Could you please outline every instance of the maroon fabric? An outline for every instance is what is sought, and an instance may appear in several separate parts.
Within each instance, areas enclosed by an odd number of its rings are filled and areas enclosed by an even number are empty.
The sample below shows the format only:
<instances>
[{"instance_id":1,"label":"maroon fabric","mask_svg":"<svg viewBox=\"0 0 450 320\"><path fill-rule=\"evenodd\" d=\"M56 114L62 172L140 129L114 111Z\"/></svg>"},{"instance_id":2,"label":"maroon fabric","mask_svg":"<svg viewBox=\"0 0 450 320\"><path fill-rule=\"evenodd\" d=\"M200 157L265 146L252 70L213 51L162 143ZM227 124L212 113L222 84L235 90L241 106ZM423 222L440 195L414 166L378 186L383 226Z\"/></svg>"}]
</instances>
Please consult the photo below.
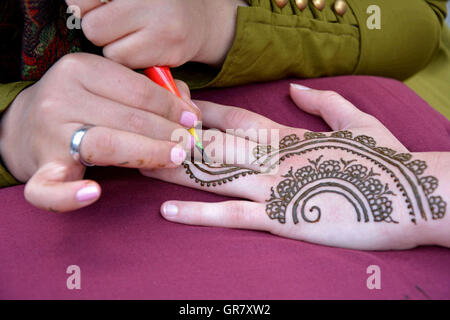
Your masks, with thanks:
<instances>
[{"instance_id":1,"label":"maroon fabric","mask_svg":"<svg viewBox=\"0 0 450 320\"><path fill-rule=\"evenodd\" d=\"M167 199L218 201L226 199L219 196L141 177L134 170L107 169L95 168L90 174L100 180L104 192L101 201L89 208L68 214L56 214L39 211L24 201L22 186L0 190L0 298L114 298L189 299L255 299L352 298L427 299L450 298L450 250L436 247L423 247L408 251L394 252L364 252L320 246L281 238L262 232L179 225L165 221L159 214L159 206ZM336 90L352 101L363 110L377 116L412 151L450 151L450 123L402 84L392 80L368 77L338 77L297 82L316 88ZM288 98L289 80L274 83L251 85L237 88L197 92L194 97L248 108L266 115L281 123L316 130L326 130L324 123L317 118L300 112ZM66 267L77 264L81 269L81 290L67 290L66 285ZM366 268L371 265L378 265L381 269L381 290L368 290Z\"/></svg>"}]
</instances>

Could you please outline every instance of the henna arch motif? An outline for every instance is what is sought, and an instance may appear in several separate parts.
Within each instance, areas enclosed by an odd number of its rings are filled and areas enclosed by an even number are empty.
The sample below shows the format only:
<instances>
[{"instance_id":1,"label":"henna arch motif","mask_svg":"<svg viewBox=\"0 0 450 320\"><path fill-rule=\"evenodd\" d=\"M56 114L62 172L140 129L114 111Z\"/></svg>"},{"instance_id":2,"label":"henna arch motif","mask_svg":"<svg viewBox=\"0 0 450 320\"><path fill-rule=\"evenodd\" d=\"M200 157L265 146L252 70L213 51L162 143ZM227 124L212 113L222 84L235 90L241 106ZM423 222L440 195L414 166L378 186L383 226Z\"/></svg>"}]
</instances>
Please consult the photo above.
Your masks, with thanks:
<instances>
[{"instance_id":1,"label":"henna arch motif","mask_svg":"<svg viewBox=\"0 0 450 320\"><path fill-rule=\"evenodd\" d=\"M276 187L272 187L271 196L266 205L266 212L271 219L276 219L281 223L285 223L287 206L293 201L293 222L298 223L297 210L299 206L302 219L307 222L312 223L319 221L323 212L318 206L311 207L310 211L316 213L316 219L309 219L305 212L305 206L308 201L319 194L329 192L344 196L354 207L358 220L393 223L398 223L391 215L393 210L391 197L396 196L390 189L388 184L384 184L376 177L382 173L387 176L398 191L408 209L411 222L416 223L416 212L425 221L429 218L434 220L441 219L445 216L447 205L441 196L432 195L438 186L438 180L432 176L421 177L427 168L425 161L411 159L412 155L408 153L398 153L394 150L377 145L374 138L364 135L353 136L352 131L340 131L329 134L306 132L303 139L294 134L282 138L278 149L274 149L269 146L258 146L252 152L260 165L273 168L290 157L303 156L314 151L336 150L343 151L349 155L350 160L327 159L322 162L322 156L314 160L310 160L311 165L294 170L292 167ZM202 163L192 163L186 162L184 166L188 175L202 186L215 187L249 175L255 175L260 173L252 170L225 165L213 166ZM368 160L373 166L359 164L355 158ZM322 186L318 189L310 189L314 183Z\"/></svg>"}]
</instances>

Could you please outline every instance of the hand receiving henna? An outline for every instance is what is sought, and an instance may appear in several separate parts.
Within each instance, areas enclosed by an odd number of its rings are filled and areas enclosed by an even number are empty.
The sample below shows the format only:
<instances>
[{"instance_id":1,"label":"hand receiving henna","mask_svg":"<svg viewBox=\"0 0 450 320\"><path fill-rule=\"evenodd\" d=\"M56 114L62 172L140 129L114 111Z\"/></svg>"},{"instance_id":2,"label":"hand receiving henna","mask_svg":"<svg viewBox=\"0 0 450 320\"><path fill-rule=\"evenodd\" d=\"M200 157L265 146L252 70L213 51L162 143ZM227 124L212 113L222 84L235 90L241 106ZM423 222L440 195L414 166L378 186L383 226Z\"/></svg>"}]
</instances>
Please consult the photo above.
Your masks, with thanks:
<instances>
[{"instance_id":1,"label":"hand receiving henna","mask_svg":"<svg viewBox=\"0 0 450 320\"><path fill-rule=\"evenodd\" d=\"M262 167L271 167L277 173L269 175L253 168L199 163L185 163L185 168L142 171L145 175L180 184L208 190L217 193L251 200L214 203L171 201L164 203L160 210L167 220L188 224L251 229L267 231L280 236L327 245L367 250L406 249L419 245L434 244L450 246L449 220L446 216L446 202L449 196L449 153L411 153L375 118L362 112L334 92L323 92L293 85L291 89L291 97L302 110L322 117L334 131L330 133L316 133L280 125L256 114L240 109L203 102L199 104L203 114L204 124L221 130L243 128L264 128L279 131L281 139L278 148L262 145L256 138L251 158Z\"/></svg>"}]
</instances>

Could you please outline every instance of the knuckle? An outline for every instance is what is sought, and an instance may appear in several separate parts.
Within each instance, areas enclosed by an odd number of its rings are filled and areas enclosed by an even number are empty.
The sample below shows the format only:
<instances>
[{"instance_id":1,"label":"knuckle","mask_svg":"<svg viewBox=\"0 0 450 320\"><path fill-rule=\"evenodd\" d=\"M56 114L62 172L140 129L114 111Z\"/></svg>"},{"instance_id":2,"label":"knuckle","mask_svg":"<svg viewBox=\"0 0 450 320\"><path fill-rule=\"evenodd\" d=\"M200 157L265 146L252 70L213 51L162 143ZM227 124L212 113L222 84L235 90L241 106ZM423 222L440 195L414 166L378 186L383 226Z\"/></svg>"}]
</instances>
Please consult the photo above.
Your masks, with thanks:
<instances>
[{"instance_id":1,"label":"knuckle","mask_svg":"<svg viewBox=\"0 0 450 320\"><path fill-rule=\"evenodd\" d=\"M58 99L53 96L49 95L47 96L42 98L35 106L35 113L40 120L43 120L43 122L47 122L45 120L52 116L57 110L58 101L56 100Z\"/></svg>"},{"instance_id":2,"label":"knuckle","mask_svg":"<svg viewBox=\"0 0 450 320\"><path fill-rule=\"evenodd\" d=\"M148 105L151 98L151 94L152 90L151 82L146 79L145 80L147 81L141 81L141 79L136 79L136 82L131 86L135 89L131 93L129 97L129 100L130 104L136 107L140 108L144 108Z\"/></svg>"},{"instance_id":3,"label":"knuckle","mask_svg":"<svg viewBox=\"0 0 450 320\"><path fill-rule=\"evenodd\" d=\"M251 121L250 120L250 114L246 111L242 109L233 107L225 114L225 124L230 128L238 127L243 128L248 128Z\"/></svg>"},{"instance_id":4,"label":"knuckle","mask_svg":"<svg viewBox=\"0 0 450 320\"><path fill-rule=\"evenodd\" d=\"M328 100L334 101L338 101L342 99L343 99L341 95L334 91L326 91L322 92L323 97Z\"/></svg>"},{"instance_id":5,"label":"knuckle","mask_svg":"<svg viewBox=\"0 0 450 320\"><path fill-rule=\"evenodd\" d=\"M135 112L131 111L127 116L127 121L126 119L127 127L128 129L133 132L137 132L138 133L143 132L145 124L145 119L140 115Z\"/></svg>"},{"instance_id":6,"label":"knuckle","mask_svg":"<svg viewBox=\"0 0 450 320\"><path fill-rule=\"evenodd\" d=\"M75 53L71 54L68 54L62 57L57 63L54 68L58 73L69 75L71 74L80 72L80 68L83 66L85 59L85 54L81 53Z\"/></svg>"},{"instance_id":7,"label":"knuckle","mask_svg":"<svg viewBox=\"0 0 450 320\"><path fill-rule=\"evenodd\" d=\"M251 214L246 209L244 205L238 202L229 202L226 206L226 210L228 213L228 218L232 225L248 225L248 224L251 220Z\"/></svg>"}]
</instances>

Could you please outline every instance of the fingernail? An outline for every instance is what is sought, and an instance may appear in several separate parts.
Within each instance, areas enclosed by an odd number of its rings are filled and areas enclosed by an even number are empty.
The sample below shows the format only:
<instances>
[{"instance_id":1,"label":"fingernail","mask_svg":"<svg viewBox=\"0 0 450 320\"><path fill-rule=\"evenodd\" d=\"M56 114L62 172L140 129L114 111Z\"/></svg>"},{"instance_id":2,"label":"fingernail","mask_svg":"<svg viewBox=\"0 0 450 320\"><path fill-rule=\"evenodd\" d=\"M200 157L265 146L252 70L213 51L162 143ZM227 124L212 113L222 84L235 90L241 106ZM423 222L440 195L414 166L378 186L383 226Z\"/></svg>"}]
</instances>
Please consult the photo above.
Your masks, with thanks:
<instances>
[{"instance_id":1,"label":"fingernail","mask_svg":"<svg viewBox=\"0 0 450 320\"><path fill-rule=\"evenodd\" d=\"M93 186L88 186L81 189L76 193L76 197L77 201L82 202L87 202L95 199L98 198L99 194L99 191L97 187Z\"/></svg>"},{"instance_id":2,"label":"fingernail","mask_svg":"<svg viewBox=\"0 0 450 320\"><path fill-rule=\"evenodd\" d=\"M291 87L292 87L298 90L310 90L311 88L301 85L293 83L291 83Z\"/></svg>"},{"instance_id":3,"label":"fingernail","mask_svg":"<svg viewBox=\"0 0 450 320\"><path fill-rule=\"evenodd\" d=\"M180 123L182 125L186 127L191 128L195 126L195 124L198 120L197 116L193 113L188 111L184 111L181 116Z\"/></svg>"},{"instance_id":4,"label":"fingernail","mask_svg":"<svg viewBox=\"0 0 450 320\"><path fill-rule=\"evenodd\" d=\"M177 165L181 165L184 161L186 159L186 155L187 155L185 150L177 146L177 147L172 148L170 157L172 162Z\"/></svg>"},{"instance_id":5,"label":"fingernail","mask_svg":"<svg viewBox=\"0 0 450 320\"><path fill-rule=\"evenodd\" d=\"M197 110L201 110L200 109L192 100L191 102L192 106L196 108Z\"/></svg>"},{"instance_id":6,"label":"fingernail","mask_svg":"<svg viewBox=\"0 0 450 320\"><path fill-rule=\"evenodd\" d=\"M178 213L178 207L175 205L171 204L167 204L163 206L163 210L162 210L165 217L171 218L175 217Z\"/></svg>"}]
</instances>

